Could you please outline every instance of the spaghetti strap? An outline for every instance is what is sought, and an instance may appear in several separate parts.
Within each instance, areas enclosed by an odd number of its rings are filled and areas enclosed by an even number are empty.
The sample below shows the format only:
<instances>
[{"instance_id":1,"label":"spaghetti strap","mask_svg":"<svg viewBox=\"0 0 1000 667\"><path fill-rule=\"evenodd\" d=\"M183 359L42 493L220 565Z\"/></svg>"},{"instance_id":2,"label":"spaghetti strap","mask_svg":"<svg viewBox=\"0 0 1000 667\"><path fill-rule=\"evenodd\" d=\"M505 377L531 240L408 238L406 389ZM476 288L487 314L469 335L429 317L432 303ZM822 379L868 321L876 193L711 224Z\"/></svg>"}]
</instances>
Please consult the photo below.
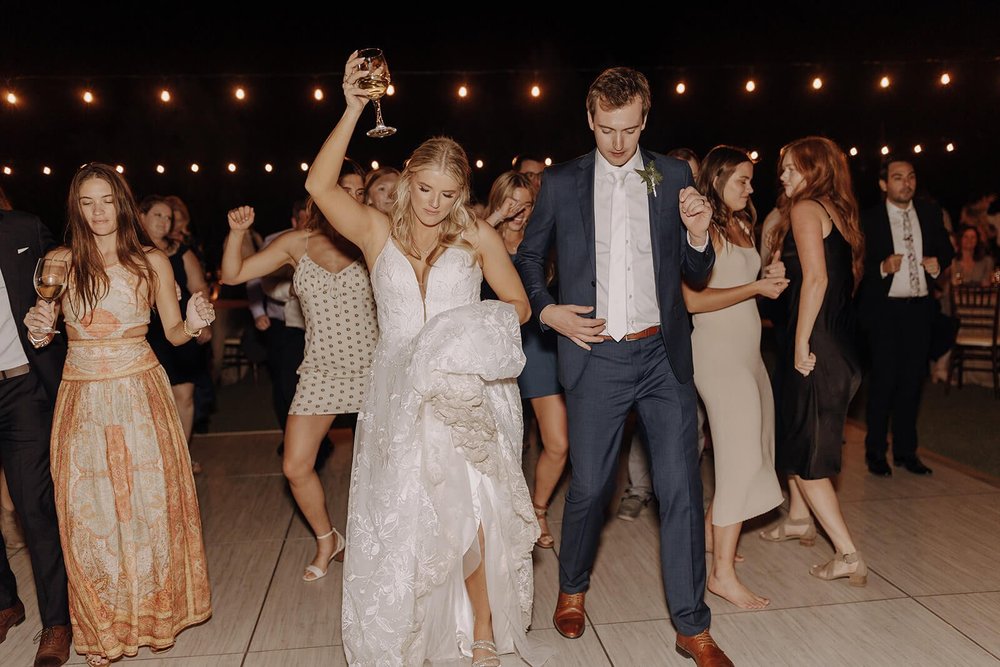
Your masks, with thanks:
<instances>
[{"instance_id":1,"label":"spaghetti strap","mask_svg":"<svg viewBox=\"0 0 1000 667\"><path fill-rule=\"evenodd\" d=\"M826 214L831 223L836 227L836 223L826 206L818 199L811 199L815 202L820 205Z\"/></svg>"}]
</instances>

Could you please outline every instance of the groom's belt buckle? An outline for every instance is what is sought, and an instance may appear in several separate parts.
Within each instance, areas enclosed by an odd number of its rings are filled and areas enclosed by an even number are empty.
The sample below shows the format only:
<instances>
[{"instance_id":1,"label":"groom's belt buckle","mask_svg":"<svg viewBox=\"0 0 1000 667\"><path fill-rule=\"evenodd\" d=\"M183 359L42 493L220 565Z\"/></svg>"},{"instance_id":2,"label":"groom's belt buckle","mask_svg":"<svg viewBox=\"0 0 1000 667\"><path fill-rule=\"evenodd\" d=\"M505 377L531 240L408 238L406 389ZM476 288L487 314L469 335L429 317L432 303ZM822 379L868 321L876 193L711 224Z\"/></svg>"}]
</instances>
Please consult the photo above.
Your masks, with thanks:
<instances>
[{"instance_id":1,"label":"groom's belt buckle","mask_svg":"<svg viewBox=\"0 0 1000 667\"><path fill-rule=\"evenodd\" d=\"M656 335L660 332L660 325L655 325L638 332L626 334L626 336L621 340L626 341L634 341L644 339ZM612 340L614 339L610 336L605 335L601 337L605 340Z\"/></svg>"}]
</instances>

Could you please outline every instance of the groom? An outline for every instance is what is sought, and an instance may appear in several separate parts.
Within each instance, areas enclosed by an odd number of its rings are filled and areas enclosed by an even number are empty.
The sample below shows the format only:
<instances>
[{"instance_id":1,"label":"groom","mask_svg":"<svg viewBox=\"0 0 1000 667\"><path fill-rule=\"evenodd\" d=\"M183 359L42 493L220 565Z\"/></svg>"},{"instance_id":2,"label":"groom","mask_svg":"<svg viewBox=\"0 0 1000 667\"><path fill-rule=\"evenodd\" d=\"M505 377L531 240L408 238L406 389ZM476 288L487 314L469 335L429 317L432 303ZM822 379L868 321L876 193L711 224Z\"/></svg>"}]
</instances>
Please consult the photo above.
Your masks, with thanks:
<instances>
[{"instance_id":1,"label":"groom","mask_svg":"<svg viewBox=\"0 0 1000 667\"><path fill-rule=\"evenodd\" d=\"M709 635L710 611L705 602L704 520L696 438L696 410L689 323L681 292L681 276L694 283L705 282L714 263L714 252L707 237L712 207L695 189L687 163L640 150L638 144L651 103L648 80L636 70L620 67L606 70L592 83L586 100L588 120L596 140L596 151L547 170L515 262L541 326L558 331L559 378L566 392L572 473L563 519L560 558L560 593L554 617L555 628L566 638L578 638L585 629L584 599L610 496L614 488L624 421L634 407L647 434L653 485L660 507L662 576L679 648L702 665L732 665ZM559 303L546 290L545 263L552 240L556 245Z\"/></svg>"}]
</instances>

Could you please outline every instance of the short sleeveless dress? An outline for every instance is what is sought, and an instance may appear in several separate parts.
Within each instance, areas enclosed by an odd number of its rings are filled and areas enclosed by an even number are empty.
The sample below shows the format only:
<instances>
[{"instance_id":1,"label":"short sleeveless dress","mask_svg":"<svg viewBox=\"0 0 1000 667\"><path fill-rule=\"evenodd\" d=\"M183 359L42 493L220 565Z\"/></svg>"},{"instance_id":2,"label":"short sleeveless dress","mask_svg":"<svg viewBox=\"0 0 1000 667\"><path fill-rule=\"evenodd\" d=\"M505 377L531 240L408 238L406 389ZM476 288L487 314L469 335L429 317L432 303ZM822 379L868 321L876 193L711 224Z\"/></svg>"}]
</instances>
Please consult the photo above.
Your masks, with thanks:
<instances>
[{"instance_id":1,"label":"short sleeveless dress","mask_svg":"<svg viewBox=\"0 0 1000 667\"><path fill-rule=\"evenodd\" d=\"M371 365L379 334L374 298L368 271L360 258L334 275L309 258L308 247L294 270L293 284L305 321L305 350L295 394L289 410L289 415L329 415L355 413L360 410L370 378Z\"/></svg>"},{"instance_id":2,"label":"short sleeveless dress","mask_svg":"<svg viewBox=\"0 0 1000 667\"><path fill-rule=\"evenodd\" d=\"M166 339L158 313L154 309L150 316L150 325L146 335L147 340L167 374L171 385L175 385L195 382L198 375L207 372L207 347L192 339L179 346L175 346ZM183 317L188 303L192 295L188 287L186 272L182 256L192 248L182 243L174 254L168 257L174 273L175 280L180 288L181 294L179 305Z\"/></svg>"},{"instance_id":3,"label":"short sleeveless dress","mask_svg":"<svg viewBox=\"0 0 1000 667\"><path fill-rule=\"evenodd\" d=\"M852 249L835 224L823 241L828 281L824 298L810 337L810 351L816 355L816 368L805 378L794 367L794 337L797 324L803 272L792 232L785 237L782 255L789 281L789 317L783 373L784 377L780 416L783 422L782 436L777 449L777 469L808 479L830 478L840 473L844 428L849 404L860 385L861 368L854 344Z\"/></svg>"}]
</instances>

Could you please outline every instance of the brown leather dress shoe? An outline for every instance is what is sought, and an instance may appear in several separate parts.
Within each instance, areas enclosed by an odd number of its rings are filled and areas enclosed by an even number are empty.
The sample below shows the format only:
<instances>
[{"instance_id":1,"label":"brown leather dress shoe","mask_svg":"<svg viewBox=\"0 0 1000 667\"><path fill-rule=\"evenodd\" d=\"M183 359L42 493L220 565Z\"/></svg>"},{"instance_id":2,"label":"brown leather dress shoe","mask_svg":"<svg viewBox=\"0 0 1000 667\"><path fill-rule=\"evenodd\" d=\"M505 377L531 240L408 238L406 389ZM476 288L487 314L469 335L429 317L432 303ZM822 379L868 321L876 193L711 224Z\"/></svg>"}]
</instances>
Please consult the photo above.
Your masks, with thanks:
<instances>
[{"instance_id":1,"label":"brown leather dress shoe","mask_svg":"<svg viewBox=\"0 0 1000 667\"><path fill-rule=\"evenodd\" d=\"M25 620L25 608L19 600L16 604L8 608L0 610L0 643L4 642L10 628L19 624Z\"/></svg>"},{"instance_id":2,"label":"brown leather dress shoe","mask_svg":"<svg viewBox=\"0 0 1000 667\"><path fill-rule=\"evenodd\" d=\"M690 637L678 633L676 639L676 649L681 655L694 659L697 667L733 667L734 663L727 657L711 636L708 629L696 635Z\"/></svg>"},{"instance_id":3,"label":"brown leather dress shoe","mask_svg":"<svg viewBox=\"0 0 1000 667\"><path fill-rule=\"evenodd\" d=\"M71 626L67 625L45 627L40 633L39 647L34 662L34 667L59 667L68 661L70 652L70 647L72 635Z\"/></svg>"},{"instance_id":4,"label":"brown leather dress shoe","mask_svg":"<svg viewBox=\"0 0 1000 667\"><path fill-rule=\"evenodd\" d=\"M561 635L569 639L579 638L584 632L586 625L584 602L585 592L570 594L560 592L553 618L555 628Z\"/></svg>"}]
</instances>

